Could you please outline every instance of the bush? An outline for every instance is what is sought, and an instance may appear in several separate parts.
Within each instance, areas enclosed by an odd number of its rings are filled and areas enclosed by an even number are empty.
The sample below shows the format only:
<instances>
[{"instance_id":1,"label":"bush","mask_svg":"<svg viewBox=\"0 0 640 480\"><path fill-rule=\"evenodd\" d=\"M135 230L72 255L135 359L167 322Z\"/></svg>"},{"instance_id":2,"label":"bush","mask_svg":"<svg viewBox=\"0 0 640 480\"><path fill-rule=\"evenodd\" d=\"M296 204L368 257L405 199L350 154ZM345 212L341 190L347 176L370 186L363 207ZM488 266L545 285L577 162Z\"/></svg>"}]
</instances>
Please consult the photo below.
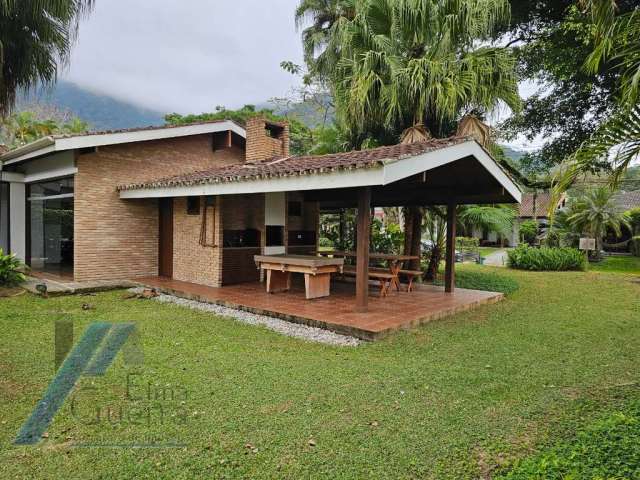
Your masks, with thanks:
<instances>
[{"instance_id":1,"label":"bush","mask_svg":"<svg viewBox=\"0 0 640 480\"><path fill-rule=\"evenodd\" d=\"M517 269L541 271L585 270L586 266L586 260L584 254L579 250L571 248L554 248L548 247L534 248L527 245L520 245L516 248L508 251L508 266Z\"/></svg>"},{"instance_id":2,"label":"bush","mask_svg":"<svg viewBox=\"0 0 640 480\"><path fill-rule=\"evenodd\" d=\"M26 278L24 274L19 271L24 265L16 258L15 254L4 254L3 250L0 247L0 286L14 286L23 282Z\"/></svg>"},{"instance_id":3,"label":"bush","mask_svg":"<svg viewBox=\"0 0 640 480\"><path fill-rule=\"evenodd\" d=\"M322 248L335 248L333 241L326 237L321 236L318 241L318 246Z\"/></svg>"},{"instance_id":4,"label":"bush","mask_svg":"<svg viewBox=\"0 0 640 480\"><path fill-rule=\"evenodd\" d=\"M456 249L463 252L470 252L477 253L479 246L479 239L472 237L456 237Z\"/></svg>"},{"instance_id":5,"label":"bush","mask_svg":"<svg viewBox=\"0 0 640 480\"><path fill-rule=\"evenodd\" d=\"M508 472L493 478L506 480L543 479L609 479L640 478L640 408L640 402L636 401L621 411L608 412L592 423L585 426L581 426L573 438L567 441L560 441L543 452L520 461Z\"/></svg>"},{"instance_id":6,"label":"bush","mask_svg":"<svg viewBox=\"0 0 640 480\"><path fill-rule=\"evenodd\" d=\"M640 257L640 235L632 238L630 242L630 251L632 255Z\"/></svg>"},{"instance_id":7,"label":"bush","mask_svg":"<svg viewBox=\"0 0 640 480\"><path fill-rule=\"evenodd\" d=\"M521 223L519 229L520 235L523 241L532 244L534 243L538 234L538 223L532 220L528 220Z\"/></svg>"}]
</instances>

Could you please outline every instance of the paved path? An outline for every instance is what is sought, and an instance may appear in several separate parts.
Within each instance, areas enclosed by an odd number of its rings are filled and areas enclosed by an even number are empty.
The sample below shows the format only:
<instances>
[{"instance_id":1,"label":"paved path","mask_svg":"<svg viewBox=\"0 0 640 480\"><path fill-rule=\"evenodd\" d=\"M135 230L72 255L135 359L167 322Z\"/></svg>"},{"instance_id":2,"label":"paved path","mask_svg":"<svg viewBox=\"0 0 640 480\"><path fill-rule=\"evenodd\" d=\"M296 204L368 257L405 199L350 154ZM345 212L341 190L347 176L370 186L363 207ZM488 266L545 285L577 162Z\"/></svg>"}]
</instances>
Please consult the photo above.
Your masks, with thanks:
<instances>
[{"instance_id":1,"label":"paved path","mask_svg":"<svg viewBox=\"0 0 640 480\"><path fill-rule=\"evenodd\" d=\"M485 257L484 265L494 266L498 266L502 267L507 265L507 250L499 250L492 253Z\"/></svg>"}]
</instances>

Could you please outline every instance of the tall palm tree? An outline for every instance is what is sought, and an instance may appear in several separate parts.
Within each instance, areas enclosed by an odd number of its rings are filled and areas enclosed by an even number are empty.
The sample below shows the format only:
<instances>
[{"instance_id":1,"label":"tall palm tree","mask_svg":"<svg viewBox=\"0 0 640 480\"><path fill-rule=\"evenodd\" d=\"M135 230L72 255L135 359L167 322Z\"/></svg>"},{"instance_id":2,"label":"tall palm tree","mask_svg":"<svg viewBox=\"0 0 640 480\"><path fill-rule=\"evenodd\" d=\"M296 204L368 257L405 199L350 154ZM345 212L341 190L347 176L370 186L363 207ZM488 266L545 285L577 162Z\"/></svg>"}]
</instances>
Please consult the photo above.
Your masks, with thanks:
<instances>
[{"instance_id":1,"label":"tall palm tree","mask_svg":"<svg viewBox=\"0 0 640 480\"><path fill-rule=\"evenodd\" d=\"M630 227L628 219L626 215L618 211L612 198L613 194L611 190L605 187L599 187L588 192L574 203L572 207L572 214L568 217L568 221L578 230L591 236L596 239L596 255L599 255L607 229L613 230L617 236L621 236L621 230L622 226Z\"/></svg>"},{"instance_id":2,"label":"tall palm tree","mask_svg":"<svg viewBox=\"0 0 640 480\"><path fill-rule=\"evenodd\" d=\"M55 80L59 65L68 61L70 50L77 31L78 20L92 8L94 0L0 0L0 116L6 115L13 107L17 91L22 88L27 89L39 83L48 84Z\"/></svg>"},{"instance_id":3,"label":"tall palm tree","mask_svg":"<svg viewBox=\"0 0 640 480\"><path fill-rule=\"evenodd\" d=\"M620 103L618 109L609 120L600 126L592 136L570 157L564 162L563 167L554 180L554 190L556 197L566 190L581 176L595 170L606 169L610 171L611 186L615 187L630 164L640 156L640 7L618 16L616 0L581 0L583 4L591 14L596 38L596 47L586 62L585 69L594 74L605 59L622 68L622 73L619 88Z\"/></svg>"},{"instance_id":4,"label":"tall palm tree","mask_svg":"<svg viewBox=\"0 0 640 480\"><path fill-rule=\"evenodd\" d=\"M408 127L421 123L436 137L446 135L455 129L455 121L461 114L472 111L486 112L502 102L513 109L520 108L514 60L507 49L478 44L488 40L492 32L509 17L509 2L505 0L352 0L353 8L344 8L345 2L330 2L348 12L321 25L331 26L320 30L314 23L311 44L315 52L312 65L316 73L329 81L336 101L337 112L344 124L351 130L357 147L369 135L383 141L396 141L398 134Z\"/></svg>"}]
</instances>

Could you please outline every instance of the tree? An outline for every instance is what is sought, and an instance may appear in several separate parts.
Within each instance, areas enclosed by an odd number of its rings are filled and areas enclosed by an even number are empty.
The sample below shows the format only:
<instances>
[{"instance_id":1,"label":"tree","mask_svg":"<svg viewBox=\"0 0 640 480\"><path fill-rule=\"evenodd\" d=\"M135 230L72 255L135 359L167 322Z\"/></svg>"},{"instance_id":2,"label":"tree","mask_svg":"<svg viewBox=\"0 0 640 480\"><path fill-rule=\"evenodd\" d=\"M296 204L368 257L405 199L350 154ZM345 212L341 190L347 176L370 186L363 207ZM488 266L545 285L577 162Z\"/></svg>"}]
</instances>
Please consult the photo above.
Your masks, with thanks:
<instances>
[{"instance_id":1,"label":"tree","mask_svg":"<svg viewBox=\"0 0 640 480\"><path fill-rule=\"evenodd\" d=\"M456 120L464 113L475 111L482 115L501 102L516 110L519 106L514 61L506 48L478 45L482 40L487 41L500 22L508 20L509 10L508 2L493 0L470 1L464 0L354 0L350 2L302 2L297 12L299 20L310 17L316 21L303 32L307 62L311 73L320 76L328 82L335 99L338 119L349 133L352 146L359 148L370 138L382 144L397 143L400 133L408 127L421 122L436 138L455 132ZM318 5L332 7L325 17Z\"/></svg>"},{"instance_id":2,"label":"tree","mask_svg":"<svg viewBox=\"0 0 640 480\"><path fill-rule=\"evenodd\" d=\"M45 136L57 134L76 134L85 132L88 128L88 124L76 117L45 116L32 111L21 111L13 114L0 121L0 144L6 144L8 147L13 148L29 143Z\"/></svg>"},{"instance_id":3,"label":"tree","mask_svg":"<svg viewBox=\"0 0 640 480\"><path fill-rule=\"evenodd\" d=\"M272 110L266 109L256 110L254 105L245 105L241 109L235 110L228 110L224 107L220 106L216 107L216 111L207 113L183 115L176 113L167 114L165 117L165 122L170 125L181 125L198 122L229 119L244 125L248 118L258 115L264 115L268 120L275 121L288 120L290 129L290 143L291 153L295 155L302 155L308 153L313 144L312 131L305 125L297 119L284 116L275 115Z\"/></svg>"},{"instance_id":4,"label":"tree","mask_svg":"<svg viewBox=\"0 0 640 480\"><path fill-rule=\"evenodd\" d=\"M466 205L458 207L457 217L459 224L459 231L462 236L473 236L473 230L477 228L484 230L492 231L504 236L509 234L512 229L516 214L515 210L510 206L496 206Z\"/></svg>"},{"instance_id":5,"label":"tree","mask_svg":"<svg viewBox=\"0 0 640 480\"><path fill-rule=\"evenodd\" d=\"M613 194L609 188L601 187L590 191L576 201L572 208L572 214L568 217L568 221L577 229L582 232L589 235L596 240L596 256L599 256L602 245L603 239L606 233L607 229L613 230L617 236L621 235L622 226L632 229L627 217L624 213L620 213L612 199Z\"/></svg>"},{"instance_id":6,"label":"tree","mask_svg":"<svg viewBox=\"0 0 640 480\"><path fill-rule=\"evenodd\" d=\"M543 0L534 2L519 0L511 0L512 19L509 28L499 33L503 41L512 44L518 59L518 72L521 79L530 81L537 86L535 93L526 99L521 113L513 116L501 125L501 133L509 139L522 134L530 141L542 135L545 141L540 149L524 156L519 162L524 172L530 175L545 173L571 155L615 110L617 103L617 85L621 72L621 67L612 61L601 62L596 72L587 72L583 67L595 46L591 16L577 5L575 0ZM619 3L621 11L631 11L640 1L627 0Z\"/></svg>"},{"instance_id":7,"label":"tree","mask_svg":"<svg viewBox=\"0 0 640 480\"><path fill-rule=\"evenodd\" d=\"M37 0L0 0L0 117L9 113L15 102L16 93L20 89L28 89L38 84L49 84L55 81L59 64L68 61L70 49L76 34L79 19L90 11L93 5L93 0L48 0L44 2Z\"/></svg>"},{"instance_id":8,"label":"tree","mask_svg":"<svg viewBox=\"0 0 640 480\"><path fill-rule=\"evenodd\" d=\"M610 177L612 187L616 186L634 159L640 157L640 6L636 6L633 10L621 13L617 7L617 3L611 0L584 0L593 22L595 47L584 65L584 70L594 75L605 61L612 63L621 71L617 89L618 103L614 112L609 119L602 123L589 139L585 141L575 153L564 162L562 170L557 175L554 190L557 195L569 188L578 178L586 173L606 169L611 172Z\"/></svg>"}]
</instances>

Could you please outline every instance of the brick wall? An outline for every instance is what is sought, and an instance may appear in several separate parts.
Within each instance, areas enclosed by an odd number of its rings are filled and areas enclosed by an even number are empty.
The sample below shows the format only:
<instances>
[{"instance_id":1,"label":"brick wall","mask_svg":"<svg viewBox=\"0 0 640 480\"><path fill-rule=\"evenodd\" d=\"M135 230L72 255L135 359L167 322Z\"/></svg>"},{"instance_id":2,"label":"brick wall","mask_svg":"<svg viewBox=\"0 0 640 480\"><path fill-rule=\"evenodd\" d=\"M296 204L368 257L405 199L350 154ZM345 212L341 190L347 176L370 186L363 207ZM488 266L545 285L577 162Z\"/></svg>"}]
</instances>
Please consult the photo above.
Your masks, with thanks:
<instances>
[{"instance_id":1,"label":"brick wall","mask_svg":"<svg viewBox=\"0 0 640 480\"><path fill-rule=\"evenodd\" d=\"M267 122L263 116L257 116L249 119L246 124L246 161L257 161L267 159L274 157L289 157L289 125L285 122Z\"/></svg>"},{"instance_id":2,"label":"brick wall","mask_svg":"<svg viewBox=\"0 0 640 480\"><path fill-rule=\"evenodd\" d=\"M220 220L218 198L214 198L214 205L207 207L206 214L206 234L205 245L200 245L200 240L203 221L203 214L206 198L200 197L200 213L196 215L187 215L187 197L174 198L173 209L174 220L173 225L173 278L178 280L216 287L221 285L222 257Z\"/></svg>"},{"instance_id":3,"label":"brick wall","mask_svg":"<svg viewBox=\"0 0 640 480\"><path fill-rule=\"evenodd\" d=\"M74 221L74 276L77 281L130 278L142 276L158 275L158 209L156 200L121 200L116 189L117 184L140 182L164 176L190 172L226 164L244 161L243 149L235 146L213 152L211 135L199 135L187 137L100 147L97 152L76 156L77 173L75 177Z\"/></svg>"}]
</instances>

